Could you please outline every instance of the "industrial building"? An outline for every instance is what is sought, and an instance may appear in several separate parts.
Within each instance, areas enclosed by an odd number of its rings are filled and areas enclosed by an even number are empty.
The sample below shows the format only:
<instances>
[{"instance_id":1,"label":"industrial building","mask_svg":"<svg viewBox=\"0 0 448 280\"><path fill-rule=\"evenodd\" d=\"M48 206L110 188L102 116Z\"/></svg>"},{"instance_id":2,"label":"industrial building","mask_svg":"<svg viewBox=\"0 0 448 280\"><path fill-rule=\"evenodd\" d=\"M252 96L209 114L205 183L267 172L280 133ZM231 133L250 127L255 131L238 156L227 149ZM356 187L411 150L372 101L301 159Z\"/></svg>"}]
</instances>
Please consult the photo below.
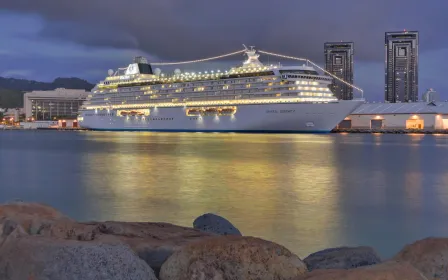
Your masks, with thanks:
<instances>
[{"instance_id":1,"label":"industrial building","mask_svg":"<svg viewBox=\"0 0 448 280\"><path fill-rule=\"evenodd\" d=\"M326 71L351 84L353 84L353 66L354 44L353 42L340 42L336 43L328 42L324 44L325 58L325 67ZM334 79L331 88L332 91L338 99L349 100L353 100L353 88L346 84Z\"/></svg>"},{"instance_id":2,"label":"industrial building","mask_svg":"<svg viewBox=\"0 0 448 280\"><path fill-rule=\"evenodd\" d=\"M339 129L410 129L433 130L441 130L448 129L448 102L415 102L413 103L369 103L363 104L341 122L338 126Z\"/></svg>"},{"instance_id":3,"label":"industrial building","mask_svg":"<svg viewBox=\"0 0 448 280\"><path fill-rule=\"evenodd\" d=\"M79 108L86 99L89 93L84 90L79 90L58 88L58 89L51 91L35 91L29 92L24 95L24 106L26 117L35 121L47 121L63 119L76 119Z\"/></svg>"}]
</instances>

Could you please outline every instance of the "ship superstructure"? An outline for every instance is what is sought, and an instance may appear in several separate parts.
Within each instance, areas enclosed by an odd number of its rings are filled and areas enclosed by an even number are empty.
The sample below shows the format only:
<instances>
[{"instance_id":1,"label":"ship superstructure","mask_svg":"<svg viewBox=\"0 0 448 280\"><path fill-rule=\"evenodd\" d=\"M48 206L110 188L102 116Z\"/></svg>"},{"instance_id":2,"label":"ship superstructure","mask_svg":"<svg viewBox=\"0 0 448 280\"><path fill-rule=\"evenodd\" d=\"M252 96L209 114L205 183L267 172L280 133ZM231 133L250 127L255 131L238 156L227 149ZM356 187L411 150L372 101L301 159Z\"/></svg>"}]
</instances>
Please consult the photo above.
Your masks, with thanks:
<instances>
[{"instance_id":1,"label":"ship superstructure","mask_svg":"<svg viewBox=\"0 0 448 280\"><path fill-rule=\"evenodd\" d=\"M260 62L256 50L245 48L247 59L239 66L226 71L182 72L177 68L172 75L163 74L159 68L153 70L151 65L142 57L135 58L133 63L116 71L109 70L109 76L95 86L84 105L79 118L80 124L86 128L106 130L145 130L168 131L251 131L282 132L329 131L334 127L361 103L360 101L338 101L329 88L333 78L318 73L315 68L305 64L300 66L265 65Z\"/></svg>"}]
</instances>

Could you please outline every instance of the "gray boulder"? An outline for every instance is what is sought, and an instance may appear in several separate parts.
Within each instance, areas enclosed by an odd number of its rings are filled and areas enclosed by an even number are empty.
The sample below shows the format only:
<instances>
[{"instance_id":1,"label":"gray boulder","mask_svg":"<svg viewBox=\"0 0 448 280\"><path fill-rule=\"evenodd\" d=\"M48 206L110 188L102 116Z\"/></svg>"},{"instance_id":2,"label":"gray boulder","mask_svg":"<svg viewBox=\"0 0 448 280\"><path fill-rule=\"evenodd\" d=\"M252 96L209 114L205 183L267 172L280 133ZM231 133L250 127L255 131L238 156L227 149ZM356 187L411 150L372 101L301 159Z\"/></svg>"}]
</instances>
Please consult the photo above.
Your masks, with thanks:
<instances>
[{"instance_id":1,"label":"gray boulder","mask_svg":"<svg viewBox=\"0 0 448 280\"><path fill-rule=\"evenodd\" d=\"M207 232L214 233L220 235L235 235L242 236L241 232L230 222L226 219L220 216L210 213L202 215L194 220L193 225L194 229L198 229L202 231Z\"/></svg>"},{"instance_id":2,"label":"gray boulder","mask_svg":"<svg viewBox=\"0 0 448 280\"><path fill-rule=\"evenodd\" d=\"M128 246L121 244L106 244L94 242L88 242L50 238L43 236L29 236L22 234L14 234L14 231L8 237L0 248L0 279L5 280L20 280L24 279L43 280L75 279L92 280L110 279L123 280L157 280L151 268L132 251Z\"/></svg>"},{"instance_id":3,"label":"gray boulder","mask_svg":"<svg viewBox=\"0 0 448 280\"><path fill-rule=\"evenodd\" d=\"M317 269L349 269L364 266L372 265L377 264L381 262L380 258L372 247L344 247L332 248L320 251L312 254L303 260L307 266L309 271Z\"/></svg>"},{"instance_id":4,"label":"gray boulder","mask_svg":"<svg viewBox=\"0 0 448 280\"><path fill-rule=\"evenodd\" d=\"M159 277L160 280L271 280L283 280L302 279L298 277L304 276L307 271L306 265L294 254L284 247L275 243L261 239L252 237L230 236L217 236L196 242L193 242L184 246L169 257L162 266Z\"/></svg>"}]
</instances>

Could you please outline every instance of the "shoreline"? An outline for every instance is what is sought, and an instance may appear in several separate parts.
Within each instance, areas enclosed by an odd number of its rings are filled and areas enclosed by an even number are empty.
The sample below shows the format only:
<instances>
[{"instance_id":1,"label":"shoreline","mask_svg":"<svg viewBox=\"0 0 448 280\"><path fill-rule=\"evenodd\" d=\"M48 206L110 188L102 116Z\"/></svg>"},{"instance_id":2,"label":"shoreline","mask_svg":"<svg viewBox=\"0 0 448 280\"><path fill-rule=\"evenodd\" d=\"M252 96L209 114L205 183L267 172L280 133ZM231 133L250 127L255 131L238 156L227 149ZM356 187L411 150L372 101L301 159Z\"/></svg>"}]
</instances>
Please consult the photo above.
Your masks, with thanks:
<instances>
[{"instance_id":1,"label":"shoreline","mask_svg":"<svg viewBox=\"0 0 448 280\"><path fill-rule=\"evenodd\" d=\"M50 280L54 279L171 280L192 280L225 279L264 280L276 279L299 280L361 279L368 280L387 279L392 280L405 279L410 280L445 279L448 262L448 238L427 238L406 246L389 260L382 260L373 248L364 246L354 247L337 247L318 251L302 259L283 246L257 237L245 236L229 221L222 217L209 213L197 217L192 223L192 228L157 222L122 222L116 221L94 222L81 222L71 219L52 207L42 204L17 201L0 205L0 279L45 279Z\"/></svg>"}]
</instances>

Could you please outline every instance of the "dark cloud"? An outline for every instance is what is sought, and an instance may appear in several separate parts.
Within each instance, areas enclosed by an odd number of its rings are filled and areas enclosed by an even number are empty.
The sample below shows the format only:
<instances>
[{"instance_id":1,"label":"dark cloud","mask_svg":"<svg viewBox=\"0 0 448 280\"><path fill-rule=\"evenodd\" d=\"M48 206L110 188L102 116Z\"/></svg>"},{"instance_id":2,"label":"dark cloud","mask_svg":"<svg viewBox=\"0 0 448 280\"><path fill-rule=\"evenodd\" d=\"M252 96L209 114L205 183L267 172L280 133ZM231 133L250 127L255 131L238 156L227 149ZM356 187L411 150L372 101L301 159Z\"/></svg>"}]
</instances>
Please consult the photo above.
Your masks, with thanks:
<instances>
[{"instance_id":1,"label":"dark cloud","mask_svg":"<svg viewBox=\"0 0 448 280\"><path fill-rule=\"evenodd\" d=\"M448 37L441 35L448 24L448 18L444 14L448 9L448 1L444 0L421 1L417 0L316 0L312 1L292 0L250 0L238 1L234 0L218 1L196 0L181 1L169 0L158 1L152 0L14 0L3 0L0 8L21 12L38 14L45 19L45 26L41 32L42 36L76 42L91 46L103 46L119 48L137 48L162 59L177 60L197 58L229 52L241 48L241 44L255 45L259 48L297 56L304 56L322 62L324 41L355 41L356 60L371 61L382 61L384 56L384 32L406 29L421 31L421 51L429 51L448 47Z\"/></svg>"}]
</instances>

